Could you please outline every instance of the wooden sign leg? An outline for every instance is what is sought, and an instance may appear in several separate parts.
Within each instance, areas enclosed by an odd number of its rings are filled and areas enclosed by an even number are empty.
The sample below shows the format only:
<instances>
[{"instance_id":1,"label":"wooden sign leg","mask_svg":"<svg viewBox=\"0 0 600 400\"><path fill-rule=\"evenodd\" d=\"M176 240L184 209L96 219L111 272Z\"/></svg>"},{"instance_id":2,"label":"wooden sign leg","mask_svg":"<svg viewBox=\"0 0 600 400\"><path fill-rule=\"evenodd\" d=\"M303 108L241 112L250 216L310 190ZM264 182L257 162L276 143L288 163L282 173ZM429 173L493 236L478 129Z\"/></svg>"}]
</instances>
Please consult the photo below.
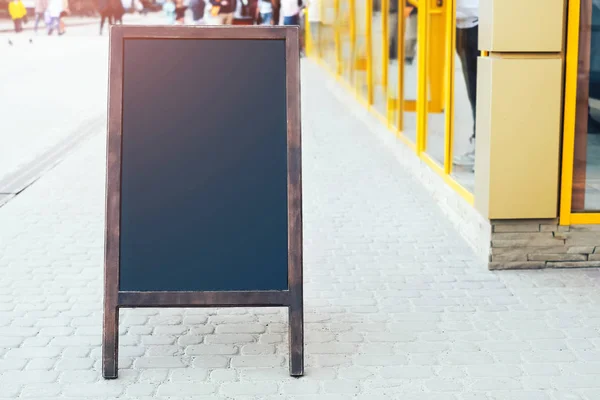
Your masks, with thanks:
<instances>
[{"instance_id":1,"label":"wooden sign leg","mask_svg":"<svg viewBox=\"0 0 600 400\"><path fill-rule=\"evenodd\" d=\"M118 343L119 335L118 331L119 313L119 309L115 306L105 304L104 315L102 350L102 374L105 379L116 379L118 375Z\"/></svg>"},{"instance_id":2,"label":"wooden sign leg","mask_svg":"<svg viewBox=\"0 0 600 400\"><path fill-rule=\"evenodd\" d=\"M304 343L303 320L303 309L301 301L299 304L296 304L289 307L289 336L290 358L290 376L299 377L304 374Z\"/></svg>"}]
</instances>

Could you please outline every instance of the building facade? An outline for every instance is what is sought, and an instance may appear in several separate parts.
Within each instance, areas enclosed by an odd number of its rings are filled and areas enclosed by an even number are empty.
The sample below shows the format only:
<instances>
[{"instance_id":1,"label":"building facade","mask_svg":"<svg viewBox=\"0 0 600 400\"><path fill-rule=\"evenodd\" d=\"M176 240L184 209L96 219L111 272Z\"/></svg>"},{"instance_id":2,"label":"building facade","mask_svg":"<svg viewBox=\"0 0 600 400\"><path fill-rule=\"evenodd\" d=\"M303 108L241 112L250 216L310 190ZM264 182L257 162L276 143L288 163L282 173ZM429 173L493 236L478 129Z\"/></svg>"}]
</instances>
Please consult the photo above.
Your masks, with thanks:
<instances>
[{"instance_id":1,"label":"building facade","mask_svg":"<svg viewBox=\"0 0 600 400\"><path fill-rule=\"evenodd\" d=\"M410 169L434 197L444 212L490 269L600 267L600 0L313 0L307 9L305 39L309 56L323 66L387 131L386 142L397 155L402 167Z\"/></svg>"}]
</instances>

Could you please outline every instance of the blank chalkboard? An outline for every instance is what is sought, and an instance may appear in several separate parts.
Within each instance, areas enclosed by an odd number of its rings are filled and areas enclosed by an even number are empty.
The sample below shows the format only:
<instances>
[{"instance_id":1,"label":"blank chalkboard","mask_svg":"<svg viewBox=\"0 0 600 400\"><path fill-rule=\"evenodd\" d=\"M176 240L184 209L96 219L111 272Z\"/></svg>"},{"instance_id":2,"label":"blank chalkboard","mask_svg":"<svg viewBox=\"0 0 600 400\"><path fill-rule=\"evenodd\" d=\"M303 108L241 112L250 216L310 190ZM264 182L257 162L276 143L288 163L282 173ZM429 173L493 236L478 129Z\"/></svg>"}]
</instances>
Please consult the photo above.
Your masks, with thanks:
<instances>
[{"instance_id":1,"label":"blank chalkboard","mask_svg":"<svg viewBox=\"0 0 600 400\"><path fill-rule=\"evenodd\" d=\"M284 290L288 288L287 152L285 40L228 40L126 39L124 43L123 80L123 110L120 251L120 291L216 291L239 290Z\"/></svg>"},{"instance_id":2,"label":"blank chalkboard","mask_svg":"<svg viewBox=\"0 0 600 400\"><path fill-rule=\"evenodd\" d=\"M108 122L102 373L106 379L115 379L118 373L119 309L129 307L287 307L289 315L290 375L303 375L303 257L299 31L297 27L233 27L135 26L111 26Z\"/></svg>"}]
</instances>

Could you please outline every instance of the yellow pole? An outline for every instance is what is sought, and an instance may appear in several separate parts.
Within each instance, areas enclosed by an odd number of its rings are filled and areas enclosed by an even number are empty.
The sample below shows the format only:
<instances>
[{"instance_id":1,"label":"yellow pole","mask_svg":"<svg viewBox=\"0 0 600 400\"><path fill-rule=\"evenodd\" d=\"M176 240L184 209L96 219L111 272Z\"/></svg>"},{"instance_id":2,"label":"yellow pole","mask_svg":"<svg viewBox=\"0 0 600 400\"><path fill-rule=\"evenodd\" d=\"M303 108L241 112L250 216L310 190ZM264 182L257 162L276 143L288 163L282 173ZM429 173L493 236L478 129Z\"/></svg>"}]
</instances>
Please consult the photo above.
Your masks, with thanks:
<instances>
[{"instance_id":1,"label":"yellow pole","mask_svg":"<svg viewBox=\"0 0 600 400\"><path fill-rule=\"evenodd\" d=\"M447 36L446 16L444 12L451 0L446 0L442 6L433 7L428 10L427 29L428 66L429 92L430 97L428 107L428 112L439 113L443 112L444 106L443 101L445 97L444 91L445 51Z\"/></svg>"},{"instance_id":2,"label":"yellow pole","mask_svg":"<svg viewBox=\"0 0 600 400\"><path fill-rule=\"evenodd\" d=\"M372 16L373 0L366 0L366 44L367 82L367 101L369 106L374 104L373 70L372 49Z\"/></svg>"},{"instance_id":3,"label":"yellow pole","mask_svg":"<svg viewBox=\"0 0 600 400\"><path fill-rule=\"evenodd\" d=\"M323 34L325 31L323 28L324 23L325 19L325 0L319 0L320 2L319 7L320 5L320 17L318 35L318 40L317 38L318 46L318 53L320 60L324 60L323 38Z\"/></svg>"},{"instance_id":4,"label":"yellow pole","mask_svg":"<svg viewBox=\"0 0 600 400\"><path fill-rule=\"evenodd\" d=\"M313 56L312 55L312 38L309 19L309 15L308 8L304 8L304 19L305 23L304 25L305 33L304 31L305 43L305 47L306 55L309 57Z\"/></svg>"},{"instance_id":5,"label":"yellow pole","mask_svg":"<svg viewBox=\"0 0 600 400\"><path fill-rule=\"evenodd\" d=\"M427 113L428 95L427 90L428 64L427 49L428 45L427 40L428 34L427 30L428 26L428 3L424 0L420 0L418 10L418 35L417 39L418 45L417 70L418 68L417 97L416 113L417 121L417 155L425 150L426 146L427 118Z\"/></svg>"},{"instance_id":6,"label":"yellow pole","mask_svg":"<svg viewBox=\"0 0 600 400\"><path fill-rule=\"evenodd\" d=\"M334 0L334 25L335 45L336 67L336 73L338 76L342 74L342 64L341 56L342 48L341 50L340 16L340 7L339 0Z\"/></svg>"},{"instance_id":7,"label":"yellow pole","mask_svg":"<svg viewBox=\"0 0 600 400\"><path fill-rule=\"evenodd\" d=\"M406 24L403 4L398 0L398 19L397 52L397 102L396 106L397 118L397 131L401 133L404 129L403 123L404 109L404 75L405 43L405 28Z\"/></svg>"},{"instance_id":8,"label":"yellow pole","mask_svg":"<svg viewBox=\"0 0 600 400\"><path fill-rule=\"evenodd\" d=\"M455 72L454 74L455 66L456 30L455 26L456 22L456 10L455 1L447 0L445 7L446 25L445 40L445 78L444 82L445 126L444 157L444 173L449 174L452 172L452 166L454 130L455 91Z\"/></svg>"},{"instance_id":9,"label":"yellow pole","mask_svg":"<svg viewBox=\"0 0 600 400\"><path fill-rule=\"evenodd\" d=\"M350 67L350 83L352 87L354 87L356 94L355 70L355 66L357 61L356 52L356 25L355 16L356 12L355 7L355 0L349 0L350 26Z\"/></svg>"},{"instance_id":10,"label":"yellow pole","mask_svg":"<svg viewBox=\"0 0 600 400\"><path fill-rule=\"evenodd\" d=\"M573 178L576 117L577 93L577 82L579 55L578 51L579 43L580 18L581 0L570 0L568 6L568 24L566 55L565 78L564 111L563 139L562 152L562 168L560 202L560 225L570 225L572 221L572 196Z\"/></svg>"}]
</instances>

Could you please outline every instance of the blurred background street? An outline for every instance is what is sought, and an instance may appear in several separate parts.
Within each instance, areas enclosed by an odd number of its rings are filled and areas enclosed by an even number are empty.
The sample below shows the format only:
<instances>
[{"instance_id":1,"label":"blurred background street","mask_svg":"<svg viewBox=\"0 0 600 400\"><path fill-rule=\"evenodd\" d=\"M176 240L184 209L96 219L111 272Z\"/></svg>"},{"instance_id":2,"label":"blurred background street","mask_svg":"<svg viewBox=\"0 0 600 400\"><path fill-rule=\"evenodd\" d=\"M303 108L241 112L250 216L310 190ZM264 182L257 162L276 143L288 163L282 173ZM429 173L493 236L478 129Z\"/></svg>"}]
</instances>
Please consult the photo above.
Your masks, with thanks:
<instances>
[{"instance_id":1,"label":"blurred background street","mask_svg":"<svg viewBox=\"0 0 600 400\"><path fill-rule=\"evenodd\" d=\"M68 150L90 134L103 131L106 123L106 111L108 68L108 32L103 36L98 35L98 18L86 18L76 20L80 25L69 26L70 19L66 21L68 33L61 37L46 35L43 28L37 37L30 29L17 35L13 31L0 33L0 69L3 77L0 81L0 107L4 116L0 136L0 200L21 189L40 174L35 171L44 170L62 158ZM134 15L125 18L125 23L152 24L165 23L161 14L151 14L146 17ZM1 27L12 25L11 21L2 21Z\"/></svg>"}]
</instances>

